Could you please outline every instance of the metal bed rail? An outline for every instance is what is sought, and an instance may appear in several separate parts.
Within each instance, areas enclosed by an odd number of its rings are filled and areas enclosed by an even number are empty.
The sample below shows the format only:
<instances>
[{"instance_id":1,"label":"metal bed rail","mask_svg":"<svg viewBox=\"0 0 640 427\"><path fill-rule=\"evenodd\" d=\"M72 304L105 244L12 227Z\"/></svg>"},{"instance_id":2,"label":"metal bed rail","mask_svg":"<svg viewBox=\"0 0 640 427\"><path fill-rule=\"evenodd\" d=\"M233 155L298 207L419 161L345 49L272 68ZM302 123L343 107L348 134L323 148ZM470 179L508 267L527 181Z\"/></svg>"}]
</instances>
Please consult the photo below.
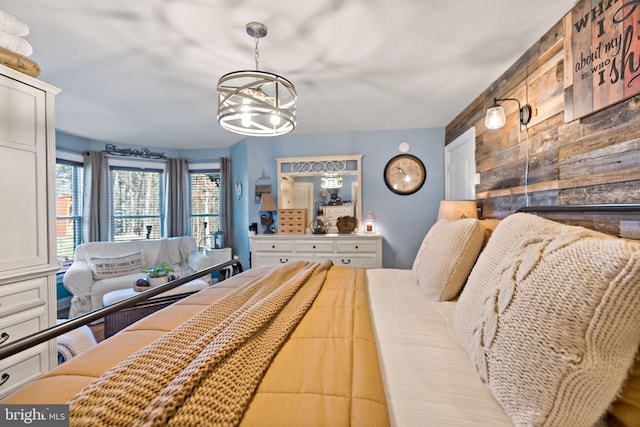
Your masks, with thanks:
<instances>
[{"instance_id":1,"label":"metal bed rail","mask_svg":"<svg viewBox=\"0 0 640 427\"><path fill-rule=\"evenodd\" d=\"M60 324L52 326L4 345L0 346L0 360L1 360L37 345L59 336L65 333L95 321L120 310L131 307L142 301L148 300L152 297L179 286L193 280L227 268L232 267L235 272L240 273L244 270L241 263L237 258L232 260L217 264L206 269L201 270L182 278L176 279L165 284L157 286L133 296L104 307L89 312Z\"/></svg>"}]
</instances>

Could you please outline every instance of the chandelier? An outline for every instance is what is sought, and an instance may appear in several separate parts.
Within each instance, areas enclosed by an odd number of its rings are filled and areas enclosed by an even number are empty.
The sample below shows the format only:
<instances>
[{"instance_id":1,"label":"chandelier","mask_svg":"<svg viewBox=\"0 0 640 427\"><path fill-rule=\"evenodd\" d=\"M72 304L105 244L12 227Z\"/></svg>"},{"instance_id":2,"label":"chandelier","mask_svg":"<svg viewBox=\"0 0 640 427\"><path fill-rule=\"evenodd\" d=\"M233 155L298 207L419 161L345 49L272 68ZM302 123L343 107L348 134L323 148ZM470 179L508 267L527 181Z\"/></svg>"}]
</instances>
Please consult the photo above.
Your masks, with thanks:
<instances>
[{"instance_id":1,"label":"chandelier","mask_svg":"<svg viewBox=\"0 0 640 427\"><path fill-rule=\"evenodd\" d=\"M252 22L246 25L247 34L255 39L255 71L236 71L223 75L218 82L218 106L217 119L220 126L227 130L241 135L266 137L282 135L292 132L296 125L295 115L297 95L294 85L288 80L278 75L258 70L259 60L258 41L267 35L267 28L264 24L257 22Z\"/></svg>"}]
</instances>

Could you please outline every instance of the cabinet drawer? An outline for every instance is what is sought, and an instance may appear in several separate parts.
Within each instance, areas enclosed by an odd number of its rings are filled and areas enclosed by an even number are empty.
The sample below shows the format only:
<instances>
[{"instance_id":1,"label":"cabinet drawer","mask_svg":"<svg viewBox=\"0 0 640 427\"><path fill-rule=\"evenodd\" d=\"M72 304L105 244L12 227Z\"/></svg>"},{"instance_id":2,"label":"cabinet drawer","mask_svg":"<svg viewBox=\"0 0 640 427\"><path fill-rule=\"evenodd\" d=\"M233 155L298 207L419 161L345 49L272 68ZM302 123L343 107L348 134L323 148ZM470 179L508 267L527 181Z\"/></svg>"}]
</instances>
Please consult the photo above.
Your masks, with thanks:
<instances>
[{"instance_id":1,"label":"cabinet drawer","mask_svg":"<svg viewBox=\"0 0 640 427\"><path fill-rule=\"evenodd\" d=\"M330 259L335 266L346 266L370 268L378 268L376 254L367 255L351 254L344 253L346 254L322 254L317 256L318 262L322 262Z\"/></svg>"},{"instance_id":2,"label":"cabinet drawer","mask_svg":"<svg viewBox=\"0 0 640 427\"><path fill-rule=\"evenodd\" d=\"M334 241L309 240L300 240L295 242L295 248L297 252L334 252Z\"/></svg>"},{"instance_id":3,"label":"cabinet drawer","mask_svg":"<svg viewBox=\"0 0 640 427\"><path fill-rule=\"evenodd\" d=\"M2 318L31 308L45 305L46 301L46 278L43 277L0 286L0 318Z\"/></svg>"},{"instance_id":4,"label":"cabinet drawer","mask_svg":"<svg viewBox=\"0 0 640 427\"><path fill-rule=\"evenodd\" d=\"M337 242L337 252L341 253L346 252L355 253L360 252L365 253L372 252L376 252L377 248L377 242L374 240L345 240Z\"/></svg>"},{"instance_id":5,"label":"cabinet drawer","mask_svg":"<svg viewBox=\"0 0 640 427\"><path fill-rule=\"evenodd\" d=\"M45 358L44 360L45 349L44 345L40 345L8 358L0 362L0 398L4 397L16 390L25 384L41 376L45 371Z\"/></svg>"},{"instance_id":6,"label":"cabinet drawer","mask_svg":"<svg viewBox=\"0 0 640 427\"><path fill-rule=\"evenodd\" d=\"M44 306L18 314L10 316L0 319L0 345L4 345L17 340L18 339L45 329L45 313Z\"/></svg>"},{"instance_id":7,"label":"cabinet drawer","mask_svg":"<svg viewBox=\"0 0 640 427\"><path fill-rule=\"evenodd\" d=\"M305 256L295 255L291 253L287 253L275 254L271 253L267 254L262 253L260 254L254 254L253 258L252 267L257 267L282 264L289 262L298 261L312 261L311 256Z\"/></svg>"},{"instance_id":8,"label":"cabinet drawer","mask_svg":"<svg viewBox=\"0 0 640 427\"><path fill-rule=\"evenodd\" d=\"M256 240L254 250L257 252L293 252L294 242L290 240L277 240Z\"/></svg>"}]
</instances>

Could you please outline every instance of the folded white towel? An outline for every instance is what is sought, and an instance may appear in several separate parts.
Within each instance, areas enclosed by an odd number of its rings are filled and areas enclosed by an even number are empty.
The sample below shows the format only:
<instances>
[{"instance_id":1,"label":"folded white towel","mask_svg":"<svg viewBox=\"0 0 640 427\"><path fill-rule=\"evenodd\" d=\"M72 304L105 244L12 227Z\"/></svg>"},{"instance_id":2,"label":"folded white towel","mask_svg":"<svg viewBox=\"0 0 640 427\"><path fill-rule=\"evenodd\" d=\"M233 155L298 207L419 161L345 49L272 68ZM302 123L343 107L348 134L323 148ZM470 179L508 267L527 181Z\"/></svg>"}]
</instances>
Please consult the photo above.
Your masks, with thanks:
<instances>
[{"instance_id":1,"label":"folded white towel","mask_svg":"<svg viewBox=\"0 0 640 427\"><path fill-rule=\"evenodd\" d=\"M28 25L16 17L5 12L0 9L0 30L4 31L12 35L21 37L29 34L29 29Z\"/></svg>"},{"instance_id":2,"label":"folded white towel","mask_svg":"<svg viewBox=\"0 0 640 427\"><path fill-rule=\"evenodd\" d=\"M33 51L31 44L24 39L21 38L0 30L0 47L1 47L10 51L26 57L32 55Z\"/></svg>"}]
</instances>

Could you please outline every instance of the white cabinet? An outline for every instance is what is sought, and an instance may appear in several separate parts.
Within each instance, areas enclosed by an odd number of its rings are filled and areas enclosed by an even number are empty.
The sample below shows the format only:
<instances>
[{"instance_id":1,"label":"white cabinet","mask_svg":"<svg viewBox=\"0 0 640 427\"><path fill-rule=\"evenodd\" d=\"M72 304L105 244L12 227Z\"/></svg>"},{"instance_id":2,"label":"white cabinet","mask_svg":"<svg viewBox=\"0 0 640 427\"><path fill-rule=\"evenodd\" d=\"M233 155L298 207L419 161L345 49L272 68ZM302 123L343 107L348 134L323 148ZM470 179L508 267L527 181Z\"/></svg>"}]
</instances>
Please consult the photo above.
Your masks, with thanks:
<instances>
[{"instance_id":1,"label":"white cabinet","mask_svg":"<svg viewBox=\"0 0 640 427\"><path fill-rule=\"evenodd\" d=\"M0 196L3 201L3 207L0 211L0 223L3 227L0 249L0 345L9 343L55 324L56 314L56 285L55 274L58 269L55 257L55 151L54 96L60 90L8 68L0 65L0 167ZM0 361L0 397L5 396L27 382L46 372L57 364L55 339Z\"/></svg>"},{"instance_id":2,"label":"white cabinet","mask_svg":"<svg viewBox=\"0 0 640 427\"><path fill-rule=\"evenodd\" d=\"M283 234L274 235L258 235L250 237L251 245L251 267L258 267L302 260L322 262L326 260L332 260L335 265L345 265L369 268L382 268L382 235L350 234L328 234L324 235L306 234L289 235Z\"/></svg>"}]
</instances>

